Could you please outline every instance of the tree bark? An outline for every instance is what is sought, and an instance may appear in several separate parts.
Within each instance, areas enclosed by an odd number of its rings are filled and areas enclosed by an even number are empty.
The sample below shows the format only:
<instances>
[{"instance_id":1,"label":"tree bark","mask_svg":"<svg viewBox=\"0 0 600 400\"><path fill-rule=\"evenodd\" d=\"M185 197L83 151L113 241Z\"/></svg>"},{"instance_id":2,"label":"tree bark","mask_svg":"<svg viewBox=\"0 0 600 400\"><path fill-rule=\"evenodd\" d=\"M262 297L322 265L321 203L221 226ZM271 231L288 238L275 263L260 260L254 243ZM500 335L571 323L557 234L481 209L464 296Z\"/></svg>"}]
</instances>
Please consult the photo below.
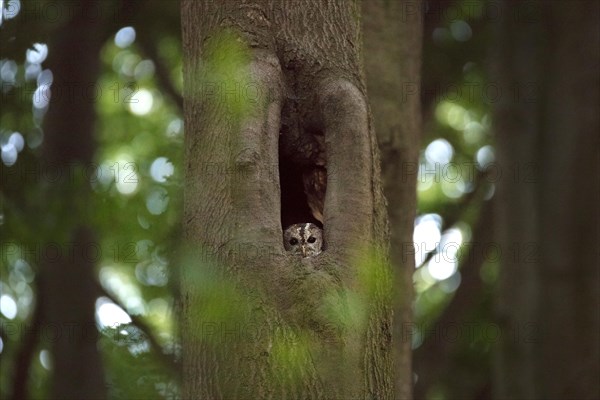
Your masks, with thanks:
<instances>
[{"instance_id":1,"label":"tree bark","mask_svg":"<svg viewBox=\"0 0 600 400\"><path fill-rule=\"evenodd\" d=\"M71 399L101 399L107 397L101 357L97 347L98 332L95 321L95 301L99 294L95 289L94 253L97 243L89 218L90 184L86 177L92 164L96 145L94 140L95 104L89 97L100 73L98 55L106 37L102 18L91 18L94 3L85 3L80 13L75 13L57 32L55 41L51 42L47 66L53 73L52 93L48 111L44 119L43 129L45 133L41 168L45 171L44 177L52 180L41 182L44 189L45 209L40 212L47 217L40 221L40 232L44 237L41 266L40 283L42 315L42 328L44 332L52 332L51 351L53 370L50 398Z\"/></svg>"},{"instance_id":2,"label":"tree bark","mask_svg":"<svg viewBox=\"0 0 600 400\"><path fill-rule=\"evenodd\" d=\"M183 398L392 398L391 311L391 281L387 251L387 220L379 173L379 155L366 96L360 61L360 11L354 3L341 0L222 2L188 0L182 3L184 57L186 149L186 189L184 195L184 236L188 250L182 273L182 302ZM285 253L282 241L282 197L279 169L282 160L304 165L319 163L326 157L327 179L323 224L326 246L320 256L300 259Z\"/></svg>"},{"instance_id":3,"label":"tree bark","mask_svg":"<svg viewBox=\"0 0 600 400\"><path fill-rule=\"evenodd\" d=\"M395 395L397 399L412 399L413 378L411 356L411 340L404 335L412 322L413 277L414 269L413 229L416 210L416 179L418 168L418 156L421 133L421 58L424 3L404 0L400 1L369 0L363 2L363 17L365 45L365 69L375 124L381 150L385 193L388 203L388 212L391 229L391 248L390 255L394 273L394 358L396 370Z\"/></svg>"},{"instance_id":4,"label":"tree bark","mask_svg":"<svg viewBox=\"0 0 600 400\"><path fill-rule=\"evenodd\" d=\"M598 268L598 184L599 180L598 133L600 125L597 109L599 98L600 39L598 31L600 11L598 2L573 1L531 2L527 4L506 1L503 8L505 17L500 21L496 77L505 94L495 106L495 127L498 143L498 162L503 175L497 185L496 234L503 253L497 308L503 335L497 350L494 379L495 398L555 399L560 398L594 399L600 396L597 378L600 374L599 364L600 328L598 310L600 292Z\"/></svg>"}]
</instances>

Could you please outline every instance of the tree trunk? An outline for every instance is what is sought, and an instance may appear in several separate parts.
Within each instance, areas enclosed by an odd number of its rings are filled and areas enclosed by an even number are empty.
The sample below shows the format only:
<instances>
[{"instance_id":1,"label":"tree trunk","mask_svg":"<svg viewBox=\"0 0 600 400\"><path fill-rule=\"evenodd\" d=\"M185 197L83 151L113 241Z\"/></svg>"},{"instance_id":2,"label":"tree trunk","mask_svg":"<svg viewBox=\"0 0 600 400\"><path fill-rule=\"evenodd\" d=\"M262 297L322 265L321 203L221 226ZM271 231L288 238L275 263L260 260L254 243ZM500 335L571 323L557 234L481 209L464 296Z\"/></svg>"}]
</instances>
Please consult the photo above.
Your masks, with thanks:
<instances>
[{"instance_id":1,"label":"tree trunk","mask_svg":"<svg viewBox=\"0 0 600 400\"><path fill-rule=\"evenodd\" d=\"M395 395L397 399L412 399L413 376L411 361L411 341L405 333L412 323L413 278L414 268L413 232L416 209L416 178L418 170L418 156L421 131L420 85L423 15L422 3L409 0L393 1L369 0L363 2L365 53L364 62L375 125L383 158L382 164L385 190L391 229L391 249L390 254L394 272L394 358L396 370Z\"/></svg>"},{"instance_id":2,"label":"tree trunk","mask_svg":"<svg viewBox=\"0 0 600 400\"><path fill-rule=\"evenodd\" d=\"M101 18L88 18L89 7L93 7L94 3L87 4L58 30L55 42L50 43L48 67L53 73L52 93L48 112L44 119L45 140L43 146L42 164L39 170L48 181L41 182L45 191L40 229L45 242L42 248L39 301L42 308L42 330L51 340L51 351L53 368L51 398L64 399L101 399L107 397L101 357L97 347L98 332L95 321L95 301L99 294L96 290L94 265L97 243L89 218L90 185L88 180L95 150L94 131L95 117L94 102L90 100L99 72L98 56L105 37Z\"/></svg>"},{"instance_id":3,"label":"tree trunk","mask_svg":"<svg viewBox=\"0 0 600 400\"><path fill-rule=\"evenodd\" d=\"M598 143L599 119L597 111L599 96L600 43L598 30L600 10L598 2L562 1L521 3L510 1L504 3L503 18L499 24L499 46L496 75L499 87L504 89L502 100L495 105L495 125L498 141L498 161L503 176L498 182L496 203L497 238L503 252L497 308L502 330L495 366L494 394L496 398L535 399L553 399L564 398L591 399L600 397L598 384L600 333L598 307L600 293L598 267Z\"/></svg>"},{"instance_id":4,"label":"tree trunk","mask_svg":"<svg viewBox=\"0 0 600 400\"><path fill-rule=\"evenodd\" d=\"M379 157L360 65L360 11L354 3L340 0L222 2L186 0L182 5L184 55L186 150L186 189L184 195L184 233L187 251L182 273L182 304L183 398L392 398L391 309L391 278L387 256L387 220L379 173ZM281 174L282 164L304 172L324 168L328 176L323 208L324 250L318 257L300 258L284 252L281 223L301 214L294 209L301 204L306 211L308 198L291 205L283 200L294 176Z\"/></svg>"}]
</instances>

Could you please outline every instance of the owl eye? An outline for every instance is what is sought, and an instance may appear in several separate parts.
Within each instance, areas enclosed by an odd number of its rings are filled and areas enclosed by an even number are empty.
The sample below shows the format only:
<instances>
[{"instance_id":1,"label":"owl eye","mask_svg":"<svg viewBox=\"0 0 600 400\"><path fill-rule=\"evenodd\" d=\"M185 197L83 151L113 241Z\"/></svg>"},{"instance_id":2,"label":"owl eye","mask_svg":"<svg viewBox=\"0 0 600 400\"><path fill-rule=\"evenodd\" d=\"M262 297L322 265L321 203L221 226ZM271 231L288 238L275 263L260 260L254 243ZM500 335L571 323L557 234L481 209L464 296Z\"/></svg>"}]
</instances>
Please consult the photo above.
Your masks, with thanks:
<instances>
[{"instance_id":1,"label":"owl eye","mask_svg":"<svg viewBox=\"0 0 600 400\"><path fill-rule=\"evenodd\" d=\"M316 242L316 238L312 236L308 238L307 242L310 243L314 243Z\"/></svg>"},{"instance_id":2,"label":"owl eye","mask_svg":"<svg viewBox=\"0 0 600 400\"><path fill-rule=\"evenodd\" d=\"M290 244L292 245L296 245L298 242L299 241L295 238L291 238L289 241Z\"/></svg>"}]
</instances>

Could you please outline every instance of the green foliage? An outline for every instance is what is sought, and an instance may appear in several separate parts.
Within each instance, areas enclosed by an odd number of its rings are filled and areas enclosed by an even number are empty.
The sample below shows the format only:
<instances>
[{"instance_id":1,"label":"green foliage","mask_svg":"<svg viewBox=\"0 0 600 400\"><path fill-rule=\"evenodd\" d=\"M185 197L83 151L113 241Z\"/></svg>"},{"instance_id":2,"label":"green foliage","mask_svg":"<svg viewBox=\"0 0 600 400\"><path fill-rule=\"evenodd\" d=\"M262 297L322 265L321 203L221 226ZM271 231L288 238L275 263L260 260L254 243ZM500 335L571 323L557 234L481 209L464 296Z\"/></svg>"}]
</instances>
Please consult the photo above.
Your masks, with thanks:
<instances>
[{"instance_id":1,"label":"green foliage","mask_svg":"<svg viewBox=\"0 0 600 400\"><path fill-rule=\"evenodd\" d=\"M240 286L224 274L224 270L217 260L212 259L201 251L191 250L182 256L181 269L182 283L187 301L186 306L192 309L188 312L190 320L189 325L195 341L206 342L213 346L218 346L223 338L222 331L237 326L243 326L249 317L249 310L257 307L248 296L244 295Z\"/></svg>"},{"instance_id":2,"label":"green foliage","mask_svg":"<svg viewBox=\"0 0 600 400\"><path fill-rule=\"evenodd\" d=\"M32 112L32 95L38 83L26 77L25 51L34 43L48 41L59 26L51 22L19 17L3 21L0 36L2 62L14 62L17 69L12 92L4 80L0 112L0 142L4 145L13 132L21 132L27 144L13 167L0 163L0 233L2 241L0 272L0 293L14 299L19 311L13 320L0 313L0 323L29 323L35 302L35 278L40 266L41 245L49 239L68 243L72 226L85 220L96 231L100 253L96 261L99 281L123 306L126 312L144 319L165 350L177 354L175 319L173 309L174 257L181 217L183 124L181 111L158 82L156 63L160 62L176 91L182 92L182 59L177 7L171 2L152 2L139 10L139 34L150 34L160 59L151 61L137 44L120 49L109 36L100 54L101 73L96 85L98 96L95 103L97 148L94 165L73 166L68 186L42 185L39 163L43 143L42 112ZM453 2L474 32L470 40L460 41L451 36L457 21L443 14L426 33L423 68L426 127L421 160L425 164L428 146L441 138L452 147L451 162L461 166L474 162L481 148L493 145L490 122L490 99L484 91L489 83L484 64L490 28L482 21L483 4L465 0ZM250 78L251 52L241 38L231 31L221 31L207 42L196 81L207 104L235 127L262 105ZM166 366L146 337L132 326L121 326L137 334L127 338L111 327L103 327L101 345L109 381L111 398L177 398L176 373ZM361 332L370 317L373 297L389 293L391 282L377 258L370 254L357 264L357 279L352 289L327 293L318 305L322 322L331 324L332 332ZM482 195L465 204L476 184L470 170L462 169L460 178L454 182L430 165L433 174L419 176L419 214L437 213L446 221L463 221L463 225L455 224L467 241L469 228L477 221ZM205 321L227 324L246 321L248 308L255 306L234 284L214 273L216 265L187 258L181 263L190 275L198 298L197 325ZM419 326L434 323L451 301L458 285L449 285L458 275L442 280L433 278L427 264L415 272L415 314ZM453 368L453 376L431 387L431 398L461 398L456 382L483 375L489 355L489 341L463 339L456 350L460 368ZM271 350L274 370L291 371L291 380L300 380L315 341L305 330L288 327L277 332ZM490 291L497 278L497 263L485 262L480 271L485 289L466 318L483 330L489 320ZM2 336L0 397L7 397L22 335ZM47 342L37 346L31 370L30 389L33 398L43 398L47 394L50 371L40 363L40 351L47 348ZM158 165L172 164L173 172L166 177L156 172ZM206 332L197 338L217 346L216 337ZM60 199L78 198L73 209ZM82 187L91 190L89 196L79 196Z\"/></svg>"},{"instance_id":3,"label":"green foliage","mask_svg":"<svg viewBox=\"0 0 600 400\"><path fill-rule=\"evenodd\" d=\"M276 379L281 380L293 385L301 384L304 375L314 367L311 356L316 350L315 346L316 342L306 331L300 331L281 327L281 329L276 330L273 341L273 345L270 351L271 372Z\"/></svg>"},{"instance_id":4,"label":"green foliage","mask_svg":"<svg viewBox=\"0 0 600 400\"><path fill-rule=\"evenodd\" d=\"M143 333L133 325L121 325L115 329L107 328L103 330L100 344L104 358L107 375L107 385L110 399L175 399L179 398L178 380L175 371L167 371L156 356L148 352L150 346Z\"/></svg>"},{"instance_id":5,"label":"green foliage","mask_svg":"<svg viewBox=\"0 0 600 400\"><path fill-rule=\"evenodd\" d=\"M257 101L255 90L259 87L251 79L249 67L251 55L248 47L238 35L231 31L224 30L217 33L206 41L203 51L202 68L198 72L203 99L210 103L212 107L222 113L222 117L234 126L238 126L241 120L249 116L257 106L261 106ZM234 132L239 131L234 128Z\"/></svg>"},{"instance_id":6,"label":"green foliage","mask_svg":"<svg viewBox=\"0 0 600 400\"><path fill-rule=\"evenodd\" d=\"M63 254L67 254L73 226L84 223L94 230L99 242L90 244L100 282L106 291L118 301L127 313L139 316L163 349L147 346L147 340L124 344L125 340L117 334L103 335L101 347L111 388L110 398L177 398L176 374L158 353L164 351L174 358L176 330L172 307L173 299L172 253L180 225L183 129L182 112L158 83L156 63L162 63L176 90L182 88L181 73L182 64L178 12L172 13L173 3L152 3L137 14L143 20L144 14L158 12L163 20L175 18L175 23L156 24L158 40L149 40L165 58L150 60L136 43L124 49L114 45L113 35L121 26L106 24L107 32L116 29L108 37L98 59L102 63L98 82L75 82L80 85L93 85L97 97L93 100L97 115L95 134L97 145L94 162L89 165L70 165L63 171L64 185L45 178L56 176L41 161L44 138L42 113L32 108L32 95L37 86L36 79L26 78L25 52L35 42L48 43L50 53L61 50L53 46L55 35L61 24L33 17L47 5L44 1L26 5L22 2L21 14L11 20L4 20L0 31L3 63L10 61L17 65L15 80L11 85L3 81L2 106L0 110L0 141L3 146L13 132L20 132L25 139L25 145L14 165L8 166L0 161L0 232L2 243L0 270L0 291L15 301L19 310L13 320L0 312L0 324L29 325L36 299L35 284L40 264L45 256L45 242L61 243ZM0 363L0 397L6 398L10 390L14 363L18 357L22 336L10 333L4 337ZM41 348L34 353L29 385L32 399L47 397L49 370L40 365L39 356ZM112 315L99 316L99 328L105 328L101 322ZM149 34L147 30L139 29L136 34ZM58 96L60 88L53 87L53 94ZM64 11L63 3L54 4Z\"/></svg>"}]
</instances>

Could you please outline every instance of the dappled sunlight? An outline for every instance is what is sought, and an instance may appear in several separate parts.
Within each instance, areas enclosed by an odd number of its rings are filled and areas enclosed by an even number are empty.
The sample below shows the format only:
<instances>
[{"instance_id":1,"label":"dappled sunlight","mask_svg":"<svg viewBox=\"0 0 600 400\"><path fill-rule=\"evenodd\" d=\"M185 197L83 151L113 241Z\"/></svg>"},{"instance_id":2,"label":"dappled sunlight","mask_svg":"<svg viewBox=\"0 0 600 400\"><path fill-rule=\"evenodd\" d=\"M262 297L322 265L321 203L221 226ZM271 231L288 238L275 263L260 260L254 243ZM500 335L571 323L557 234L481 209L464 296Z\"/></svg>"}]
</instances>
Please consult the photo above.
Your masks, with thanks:
<instances>
[{"instance_id":1,"label":"dappled sunlight","mask_svg":"<svg viewBox=\"0 0 600 400\"><path fill-rule=\"evenodd\" d=\"M135 79L139 81L140 80L149 79L153 77L155 70L155 66L152 61L148 59L144 59L139 62L135 67L133 74Z\"/></svg>"},{"instance_id":2,"label":"dappled sunlight","mask_svg":"<svg viewBox=\"0 0 600 400\"><path fill-rule=\"evenodd\" d=\"M174 171L174 167L172 163L165 157L157 157L152 163L150 167L150 173L153 180L160 183L164 182L172 175Z\"/></svg>"},{"instance_id":3,"label":"dappled sunlight","mask_svg":"<svg viewBox=\"0 0 600 400\"><path fill-rule=\"evenodd\" d=\"M0 293L7 294L14 294L16 298L16 317L22 320L26 320L30 313L31 313L34 301L34 293L31 284L33 283L35 275L29 263L20 257L12 262L8 262L9 269L8 278L8 287L0 280Z\"/></svg>"},{"instance_id":4,"label":"dappled sunlight","mask_svg":"<svg viewBox=\"0 0 600 400\"><path fill-rule=\"evenodd\" d=\"M141 292L138 286L132 281L131 277L124 272L120 271L114 267L102 267L99 275L102 286L106 288L109 292L114 294L117 298L121 300L128 312L136 314L143 313L145 310L145 305L141 297Z\"/></svg>"},{"instance_id":5,"label":"dappled sunlight","mask_svg":"<svg viewBox=\"0 0 600 400\"><path fill-rule=\"evenodd\" d=\"M25 81L35 81L42 70L42 66L40 64L34 63L26 63L25 66Z\"/></svg>"},{"instance_id":6,"label":"dappled sunlight","mask_svg":"<svg viewBox=\"0 0 600 400\"><path fill-rule=\"evenodd\" d=\"M156 187L151 189L146 198L146 207L150 214L155 215L160 215L166 210L169 203L169 197L168 193L166 189L162 187Z\"/></svg>"},{"instance_id":7,"label":"dappled sunlight","mask_svg":"<svg viewBox=\"0 0 600 400\"><path fill-rule=\"evenodd\" d=\"M51 94L50 85L42 84L44 85L39 85L33 95L32 99L33 105L36 109L41 110L45 110L48 108Z\"/></svg>"},{"instance_id":8,"label":"dappled sunlight","mask_svg":"<svg viewBox=\"0 0 600 400\"><path fill-rule=\"evenodd\" d=\"M151 223L150 222L142 213L138 213L137 219L139 226L143 228L144 229L148 229L151 227Z\"/></svg>"},{"instance_id":9,"label":"dappled sunlight","mask_svg":"<svg viewBox=\"0 0 600 400\"><path fill-rule=\"evenodd\" d=\"M98 191L103 191L107 189L114 180L114 175L112 172L112 167L108 161L104 162L97 166L95 173L91 180L91 184L94 189Z\"/></svg>"},{"instance_id":10,"label":"dappled sunlight","mask_svg":"<svg viewBox=\"0 0 600 400\"><path fill-rule=\"evenodd\" d=\"M129 196L135 194L138 189L140 178L138 174L137 164L134 162L132 157L127 153L121 153L116 157L115 161L109 161L108 176L114 179L116 189L120 194Z\"/></svg>"},{"instance_id":11,"label":"dappled sunlight","mask_svg":"<svg viewBox=\"0 0 600 400\"><path fill-rule=\"evenodd\" d=\"M465 126L463 133L463 137L466 142L470 144L479 144L485 139L485 135L486 131L484 126L480 123L476 121L469 121Z\"/></svg>"},{"instance_id":12,"label":"dappled sunlight","mask_svg":"<svg viewBox=\"0 0 600 400\"><path fill-rule=\"evenodd\" d=\"M133 77L135 73L137 67L141 61L141 57L137 54L132 52L129 50L124 50L117 53L114 57L112 61L112 66L114 71L126 77Z\"/></svg>"},{"instance_id":13,"label":"dappled sunlight","mask_svg":"<svg viewBox=\"0 0 600 400\"><path fill-rule=\"evenodd\" d=\"M456 291L460 285L462 280L460 271L456 270L452 275L447 278L438 282L440 290L448 294L450 294Z\"/></svg>"},{"instance_id":14,"label":"dappled sunlight","mask_svg":"<svg viewBox=\"0 0 600 400\"><path fill-rule=\"evenodd\" d=\"M114 39L115 45L121 48L125 48L131 45L135 40L136 36L136 32L134 28L130 26L128 26L120 29L116 34Z\"/></svg>"},{"instance_id":15,"label":"dappled sunlight","mask_svg":"<svg viewBox=\"0 0 600 400\"><path fill-rule=\"evenodd\" d=\"M48 69L43 69L37 76L37 84L40 88L42 86L50 88L49 87L53 82L53 75L52 71Z\"/></svg>"},{"instance_id":16,"label":"dappled sunlight","mask_svg":"<svg viewBox=\"0 0 600 400\"><path fill-rule=\"evenodd\" d=\"M8 144L13 145L14 148L19 152L22 150L25 145L25 139L23 139L23 135L22 135L18 132L13 132L8 139Z\"/></svg>"},{"instance_id":17,"label":"dappled sunlight","mask_svg":"<svg viewBox=\"0 0 600 400\"><path fill-rule=\"evenodd\" d=\"M51 354L48 350L44 349L40 351L39 355L39 359L41 366L47 370L51 370L52 368L52 358Z\"/></svg>"},{"instance_id":18,"label":"dappled sunlight","mask_svg":"<svg viewBox=\"0 0 600 400\"><path fill-rule=\"evenodd\" d=\"M437 121L441 123L449 126L457 130L462 131L470 121L467 116L466 109L459 104L447 101L441 101L437 106L435 110L435 114Z\"/></svg>"},{"instance_id":19,"label":"dappled sunlight","mask_svg":"<svg viewBox=\"0 0 600 400\"><path fill-rule=\"evenodd\" d=\"M0 237L0 398L64 398L53 393L57 378L94 371L70 386L87 386L89 375L100 382L97 399L257 398L355 398L326 392L337 385L366 397L433 400L486 399L520 386L543 390L555 383L541 380L547 361L567 359L571 387L581 388L588 364L570 365L589 341L585 325L590 297L590 259L572 233L587 227L592 218L576 217L577 199L591 200L586 180L565 189L559 184L597 176L588 165L593 152L584 131L598 122L586 107L597 57L588 57L592 9L565 2L387 1L318 1L280 3L253 1L188 0L180 2L0 0ZM324 246L319 256L293 259L281 237L290 218L305 223L303 215L323 222ZM310 198L311 186L327 181L330 191L315 208ZM56 335L77 332L86 323L92 331L83 345ZM189 383L215 384L199 396L184 392ZM363 129L338 130L346 118L354 118ZM498 337L479 339L475 334L491 326ZM319 182L310 182L311 169L329 173ZM65 371L64 355L80 367ZM520 363L523 368L503 369L501 362ZM20 383L29 393L12 395ZM295 191L284 187L297 176Z\"/></svg>"},{"instance_id":20,"label":"dappled sunlight","mask_svg":"<svg viewBox=\"0 0 600 400\"><path fill-rule=\"evenodd\" d=\"M35 43L32 45L33 49L26 49L26 59L29 63L34 64L40 64L45 61L48 55L48 46L43 43Z\"/></svg>"},{"instance_id":21,"label":"dappled sunlight","mask_svg":"<svg viewBox=\"0 0 600 400\"><path fill-rule=\"evenodd\" d=\"M138 187L138 177L136 171L131 171L131 173L127 179L121 180L116 181L116 187L119 192L124 195L131 195L135 193Z\"/></svg>"},{"instance_id":22,"label":"dappled sunlight","mask_svg":"<svg viewBox=\"0 0 600 400\"><path fill-rule=\"evenodd\" d=\"M133 114L142 116L148 114L152 109L154 102L154 97L152 93L148 90L144 89L140 89L139 91L133 94L128 105L129 109Z\"/></svg>"},{"instance_id":23,"label":"dappled sunlight","mask_svg":"<svg viewBox=\"0 0 600 400\"><path fill-rule=\"evenodd\" d=\"M2 357L1 396L7 395L12 388L10 364L21 354L21 342L27 343L28 333L35 333L38 315L48 313L46 303L38 304L37 290L45 263L47 240L66 258L76 251L65 235L71 224L81 224L95 233L87 245L94 250L83 255L97 267L100 296L96 302L94 334L101 330L98 345L105 360L111 398L132 398L134 394L141 398L172 397L178 390L173 366L160 360L175 351L177 339L171 294L169 236L179 220L180 182L179 170L184 131L181 106L172 101L182 87L179 30L174 34L161 34L159 43L154 43L158 57L146 53L139 42L141 33L121 22L120 10L111 10L108 3L38 2L11 0L0 0L0 21L3 43L0 64L1 93L0 166L2 173L0 223L3 239L0 269L0 350ZM45 134L55 134L45 117L54 106L81 110L80 101L90 105L95 143L89 149L95 157L61 166L46 165ZM100 29L107 32L99 54L99 75L82 82L54 67L71 58L78 68L87 68L85 55L70 54L61 49L56 31L69 26L69 18L81 18L86 26L94 25L100 16L108 24ZM25 398L44 398L48 396L53 346L35 344L30 371L31 393ZM61 132L57 154L84 149L86 141L70 132ZM166 95L156 75L166 70L176 90ZM69 182L63 188L51 181L44 186L41 181L56 179L59 174ZM92 37L81 35L85 40L82 51L94 45ZM57 190L59 200L49 200L46 190ZM56 213L63 203L69 208L65 216ZM91 196L81 196L77 190L91 188ZM78 35L60 35L67 41L79 40ZM169 56L165 58L162 47L166 43ZM122 327L118 332L110 331L116 326Z\"/></svg>"},{"instance_id":24,"label":"dappled sunlight","mask_svg":"<svg viewBox=\"0 0 600 400\"><path fill-rule=\"evenodd\" d=\"M438 281L432 277L430 273L428 268L418 268L413 275L413 279L415 287L416 293L420 293L426 290Z\"/></svg>"},{"instance_id":25,"label":"dappled sunlight","mask_svg":"<svg viewBox=\"0 0 600 400\"><path fill-rule=\"evenodd\" d=\"M148 261L146 262L142 262L137 264L135 268L135 275L139 282L145 285L150 286L165 286L168 282L168 273L166 269L166 265L159 263L155 261Z\"/></svg>"},{"instance_id":26,"label":"dappled sunlight","mask_svg":"<svg viewBox=\"0 0 600 400\"><path fill-rule=\"evenodd\" d=\"M490 184L488 188L484 197L484 200L489 200L494 196L495 192L495 186L494 184Z\"/></svg>"},{"instance_id":27,"label":"dappled sunlight","mask_svg":"<svg viewBox=\"0 0 600 400\"><path fill-rule=\"evenodd\" d=\"M462 20L454 20L450 25L450 30L452 37L456 40L460 42L464 42L469 40L472 36L472 30L470 26L466 21Z\"/></svg>"},{"instance_id":28,"label":"dappled sunlight","mask_svg":"<svg viewBox=\"0 0 600 400\"><path fill-rule=\"evenodd\" d=\"M486 169L490 164L494 163L495 159L495 155L493 147L489 145L485 145L478 150L476 154L476 160L480 169Z\"/></svg>"},{"instance_id":29,"label":"dappled sunlight","mask_svg":"<svg viewBox=\"0 0 600 400\"><path fill-rule=\"evenodd\" d=\"M454 152L452 145L448 141L444 139L436 139L429 144L426 148L424 153L427 160L429 162L432 164L445 164L449 163L452 159Z\"/></svg>"},{"instance_id":30,"label":"dappled sunlight","mask_svg":"<svg viewBox=\"0 0 600 400\"><path fill-rule=\"evenodd\" d=\"M14 145L10 143L6 143L6 144L1 145L1 158L3 163L7 166L11 166L15 164L17 160L18 154L18 152Z\"/></svg>"},{"instance_id":31,"label":"dappled sunlight","mask_svg":"<svg viewBox=\"0 0 600 400\"><path fill-rule=\"evenodd\" d=\"M444 195L449 198L454 199L458 199L470 190L466 183L460 177L455 180L454 179L451 181L446 179L441 181L441 189Z\"/></svg>"},{"instance_id":32,"label":"dappled sunlight","mask_svg":"<svg viewBox=\"0 0 600 400\"><path fill-rule=\"evenodd\" d=\"M11 166L15 164L17 160L19 154L24 148L25 140L20 132L14 132L10 134L4 134L0 135L0 140L1 158L3 163L7 166Z\"/></svg>"},{"instance_id":33,"label":"dappled sunlight","mask_svg":"<svg viewBox=\"0 0 600 400\"><path fill-rule=\"evenodd\" d=\"M15 18L19 13L21 9L21 0L0 0L0 26L2 26L4 20L9 20Z\"/></svg>"},{"instance_id":34,"label":"dappled sunlight","mask_svg":"<svg viewBox=\"0 0 600 400\"><path fill-rule=\"evenodd\" d=\"M443 280L449 278L458 269L458 252L463 241L460 229L450 228L442 235L439 244L439 248L438 252L427 265L430 275L437 280Z\"/></svg>"},{"instance_id":35,"label":"dappled sunlight","mask_svg":"<svg viewBox=\"0 0 600 400\"><path fill-rule=\"evenodd\" d=\"M174 138L182 135L183 133L183 122L180 118L176 118L169 122L168 127L167 125L166 135L171 138Z\"/></svg>"},{"instance_id":36,"label":"dappled sunlight","mask_svg":"<svg viewBox=\"0 0 600 400\"><path fill-rule=\"evenodd\" d=\"M171 323L170 318L171 308L168 302L163 298L156 298L149 301L147 306L148 310L148 315L154 319L162 323Z\"/></svg>"},{"instance_id":37,"label":"dappled sunlight","mask_svg":"<svg viewBox=\"0 0 600 400\"><path fill-rule=\"evenodd\" d=\"M17 315L17 304L14 298L8 294L4 294L0 296L0 313L10 320L14 319Z\"/></svg>"},{"instance_id":38,"label":"dappled sunlight","mask_svg":"<svg viewBox=\"0 0 600 400\"><path fill-rule=\"evenodd\" d=\"M436 214L427 214L422 216L417 217L415 221L415 226L413 234L413 240L415 248L415 266L418 267L422 265L428 254L436 249L441 239L441 233L442 219L440 215Z\"/></svg>"},{"instance_id":39,"label":"dappled sunlight","mask_svg":"<svg viewBox=\"0 0 600 400\"><path fill-rule=\"evenodd\" d=\"M35 127L30 130L30 132L26 135L27 139L27 146L32 150L37 148L42 144L44 135L42 129L39 127Z\"/></svg>"},{"instance_id":40,"label":"dappled sunlight","mask_svg":"<svg viewBox=\"0 0 600 400\"><path fill-rule=\"evenodd\" d=\"M0 60L0 77L3 83L12 84L16 83L16 76L18 71L18 67L15 61L11 60ZM11 88L7 85L2 85L3 92L7 91Z\"/></svg>"},{"instance_id":41,"label":"dappled sunlight","mask_svg":"<svg viewBox=\"0 0 600 400\"><path fill-rule=\"evenodd\" d=\"M112 328L118 327L118 325L131 323L131 318L123 309L115 304L105 297L99 297L96 302L96 319L99 329Z\"/></svg>"}]
</instances>

